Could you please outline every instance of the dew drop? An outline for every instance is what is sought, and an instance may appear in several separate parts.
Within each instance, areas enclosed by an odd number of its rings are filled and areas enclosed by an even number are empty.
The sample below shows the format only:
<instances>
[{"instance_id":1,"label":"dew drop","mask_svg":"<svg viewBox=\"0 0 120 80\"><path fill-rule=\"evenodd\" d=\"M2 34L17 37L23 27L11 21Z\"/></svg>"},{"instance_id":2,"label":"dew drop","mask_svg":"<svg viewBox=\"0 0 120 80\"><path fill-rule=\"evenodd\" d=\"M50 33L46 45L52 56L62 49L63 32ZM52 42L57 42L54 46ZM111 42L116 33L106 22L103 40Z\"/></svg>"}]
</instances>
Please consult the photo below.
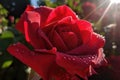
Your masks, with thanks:
<instances>
[{"instance_id":1,"label":"dew drop","mask_svg":"<svg viewBox=\"0 0 120 80\"><path fill-rule=\"evenodd\" d=\"M93 59L94 59L94 56L90 57Z\"/></svg>"},{"instance_id":2,"label":"dew drop","mask_svg":"<svg viewBox=\"0 0 120 80\"><path fill-rule=\"evenodd\" d=\"M89 56L88 59L89 59L93 58Z\"/></svg>"},{"instance_id":3,"label":"dew drop","mask_svg":"<svg viewBox=\"0 0 120 80\"><path fill-rule=\"evenodd\" d=\"M26 52L23 50L21 50L22 55L24 53Z\"/></svg>"},{"instance_id":4,"label":"dew drop","mask_svg":"<svg viewBox=\"0 0 120 80\"><path fill-rule=\"evenodd\" d=\"M71 58L68 58L68 60L71 60Z\"/></svg>"},{"instance_id":5,"label":"dew drop","mask_svg":"<svg viewBox=\"0 0 120 80\"><path fill-rule=\"evenodd\" d=\"M81 58L78 59L81 60Z\"/></svg>"},{"instance_id":6,"label":"dew drop","mask_svg":"<svg viewBox=\"0 0 120 80\"><path fill-rule=\"evenodd\" d=\"M66 59L66 57L63 58Z\"/></svg>"},{"instance_id":7,"label":"dew drop","mask_svg":"<svg viewBox=\"0 0 120 80\"><path fill-rule=\"evenodd\" d=\"M19 49L16 49L16 52L19 52Z\"/></svg>"},{"instance_id":8,"label":"dew drop","mask_svg":"<svg viewBox=\"0 0 120 80\"><path fill-rule=\"evenodd\" d=\"M88 64L88 63L85 59L83 62L87 64Z\"/></svg>"},{"instance_id":9,"label":"dew drop","mask_svg":"<svg viewBox=\"0 0 120 80\"><path fill-rule=\"evenodd\" d=\"M81 59L86 60L86 58L84 57Z\"/></svg>"},{"instance_id":10,"label":"dew drop","mask_svg":"<svg viewBox=\"0 0 120 80\"><path fill-rule=\"evenodd\" d=\"M72 58L72 60L75 60L75 58Z\"/></svg>"}]
</instances>

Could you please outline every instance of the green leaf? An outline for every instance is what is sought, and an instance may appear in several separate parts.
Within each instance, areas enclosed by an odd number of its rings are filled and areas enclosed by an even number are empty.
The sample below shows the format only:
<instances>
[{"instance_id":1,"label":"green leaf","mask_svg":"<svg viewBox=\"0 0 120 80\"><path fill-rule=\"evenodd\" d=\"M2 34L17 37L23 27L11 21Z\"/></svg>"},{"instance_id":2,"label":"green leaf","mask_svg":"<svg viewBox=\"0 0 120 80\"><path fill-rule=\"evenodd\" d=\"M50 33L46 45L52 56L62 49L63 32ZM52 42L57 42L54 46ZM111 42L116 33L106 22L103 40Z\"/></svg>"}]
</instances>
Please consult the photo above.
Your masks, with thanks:
<instances>
[{"instance_id":1,"label":"green leaf","mask_svg":"<svg viewBox=\"0 0 120 80\"><path fill-rule=\"evenodd\" d=\"M11 65L13 61L11 60L7 61L5 61L2 66L2 68L7 68Z\"/></svg>"},{"instance_id":2,"label":"green leaf","mask_svg":"<svg viewBox=\"0 0 120 80\"><path fill-rule=\"evenodd\" d=\"M1 38L14 38L14 34L10 31L4 31L1 36Z\"/></svg>"}]
</instances>

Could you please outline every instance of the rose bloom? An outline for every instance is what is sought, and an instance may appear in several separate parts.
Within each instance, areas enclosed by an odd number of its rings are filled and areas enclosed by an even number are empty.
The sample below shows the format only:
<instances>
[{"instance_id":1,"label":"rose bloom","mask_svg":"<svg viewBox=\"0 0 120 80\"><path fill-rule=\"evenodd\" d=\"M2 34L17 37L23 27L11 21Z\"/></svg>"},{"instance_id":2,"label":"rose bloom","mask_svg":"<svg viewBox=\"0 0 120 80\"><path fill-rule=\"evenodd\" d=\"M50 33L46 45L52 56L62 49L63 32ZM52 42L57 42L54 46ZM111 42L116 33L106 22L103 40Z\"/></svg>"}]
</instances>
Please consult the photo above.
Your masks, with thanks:
<instances>
[{"instance_id":1,"label":"rose bloom","mask_svg":"<svg viewBox=\"0 0 120 80\"><path fill-rule=\"evenodd\" d=\"M14 56L24 63L25 64L29 66L37 72L43 79L44 80L80 80L80 78L87 80L87 77L91 75L96 73L93 68L98 67L105 64L106 60L104 59L104 55L102 47L104 46L105 41L103 37L93 31L92 27L90 23L84 20L79 19L73 11L68 7L64 5L55 8L51 8L44 6L38 7L40 8L35 8L31 6L28 6L27 8L16 25L16 28L25 35L26 41L30 43L33 46L34 50L30 50L25 46L21 43L17 43L13 45L10 45L7 50Z\"/></svg>"}]
</instances>

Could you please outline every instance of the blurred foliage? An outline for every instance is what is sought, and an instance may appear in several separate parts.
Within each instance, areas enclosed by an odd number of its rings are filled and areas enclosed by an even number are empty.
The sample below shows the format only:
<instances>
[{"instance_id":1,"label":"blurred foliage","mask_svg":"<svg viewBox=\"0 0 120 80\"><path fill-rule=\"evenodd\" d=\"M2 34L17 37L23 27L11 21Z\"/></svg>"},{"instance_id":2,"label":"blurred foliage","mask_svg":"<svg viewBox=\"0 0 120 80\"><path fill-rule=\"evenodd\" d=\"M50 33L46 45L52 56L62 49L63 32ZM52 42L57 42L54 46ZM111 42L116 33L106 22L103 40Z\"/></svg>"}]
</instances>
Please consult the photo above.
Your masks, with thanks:
<instances>
[{"instance_id":1,"label":"blurred foliage","mask_svg":"<svg viewBox=\"0 0 120 80\"><path fill-rule=\"evenodd\" d=\"M21 34L14 28L15 23L10 21L10 19L8 17L8 12L0 3L0 80L27 80L27 74L25 70L27 69L27 67L17 60L10 55L7 51L8 50L6 50L9 45L18 41L23 40L23 38ZM8 24L9 22L11 25L10 27ZM22 77L21 75L22 73Z\"/></svg>"},{"instance_id":2,"label":"blurred foliage","mask_svg":"<svg viewBox=\"0 0 120 80\"><path fill-rule=\"evenodd\" d=\"M7 12L8 13L6 9L4 8L3 7L0 3L0 15L3 16L7 16Z\"/></svg>"},{"instance_id":3,"label":"blurred foliage","mask_svg":"<svg viewBox=\"0 0 120 80\"><path fill-rule=\"evenodd\" d=\"M67 5L70 7L75 11L79 18L87 20L91 22L93 26L94 31L95 31L100 34L104 36L105 36L106 42L104 49L104 51L107 57L111 56L112 55L120 55L120 39L119 35L120 35L119 29L120 31L119 25L120 23L118 22L116 23L115 21L119 21L120 17L118 19L113 16L117 16L113 14L115 13L114 12L115 6L111 7L104 17L102 19L103 14L107 7L109 2L108 0L38 0L38 2L37 2L39 6L44 5L51 7L56 7L60 5ZM9 9L7 11L0 3L0 80L27 80L28 74L27 69L28 71L28 67L23 64L9 54L6 49L11 44L18 42L18 41L23 43L30 47L26 42L22 34L18 32L15 28L15 24L19 19L20 18L16 18L17 12L14 17L14 15L9 15L10 12ZM93 76L88 79L90 80L112 80L108 78L102 79L101 77L97 76ZM104 7L100 6L102 1L103 4L104 3L105 6ZM19 6L16 6L20 8L21 8L20 4ZM102 77L105 77L103 74ZM100 79L96 78L99 77ZM98 5L98 9L97 7Z\"/></svg>"}]
</instances>

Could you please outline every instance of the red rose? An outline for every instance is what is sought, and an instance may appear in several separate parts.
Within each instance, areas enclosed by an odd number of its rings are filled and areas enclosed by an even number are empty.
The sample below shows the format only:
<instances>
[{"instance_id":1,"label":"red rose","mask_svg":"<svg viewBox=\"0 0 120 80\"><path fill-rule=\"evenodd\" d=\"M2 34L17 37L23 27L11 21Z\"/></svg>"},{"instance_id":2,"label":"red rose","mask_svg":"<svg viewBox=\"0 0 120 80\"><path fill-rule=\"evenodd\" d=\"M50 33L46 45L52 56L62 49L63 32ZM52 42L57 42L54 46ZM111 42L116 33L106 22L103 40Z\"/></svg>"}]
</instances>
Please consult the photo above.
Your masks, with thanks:
<instances>
[{"instance_id":1,"label":"red rose","mask_svg":"<svg viewBox=\"0 0 120 80\"><path fill-rule=\"evenodd\" d=\"M35 10L33 7L29 6L23 14L20 19L16 26L16 28L24 34L26 39L34 48L34 50L30 50L26 47L23 44L19 43L12 45L8 48L8 51L14 56L20 60L24 63L32 68L41 76L42 76L43 80L53 80L51 79L60 80L79 80L78 76L83 78L87 80L87 76L94 74L95 72L93 68L101 65L105 62L104 55L102 49L103 46L105 41L104 38L97 34L93 32L93 30L90 23L84 20L80 20L72 10L68 7L64 5L58 7L54 9L47 7L43 6L39 8L35 8Z\"/></svg>"}]
</instances>

